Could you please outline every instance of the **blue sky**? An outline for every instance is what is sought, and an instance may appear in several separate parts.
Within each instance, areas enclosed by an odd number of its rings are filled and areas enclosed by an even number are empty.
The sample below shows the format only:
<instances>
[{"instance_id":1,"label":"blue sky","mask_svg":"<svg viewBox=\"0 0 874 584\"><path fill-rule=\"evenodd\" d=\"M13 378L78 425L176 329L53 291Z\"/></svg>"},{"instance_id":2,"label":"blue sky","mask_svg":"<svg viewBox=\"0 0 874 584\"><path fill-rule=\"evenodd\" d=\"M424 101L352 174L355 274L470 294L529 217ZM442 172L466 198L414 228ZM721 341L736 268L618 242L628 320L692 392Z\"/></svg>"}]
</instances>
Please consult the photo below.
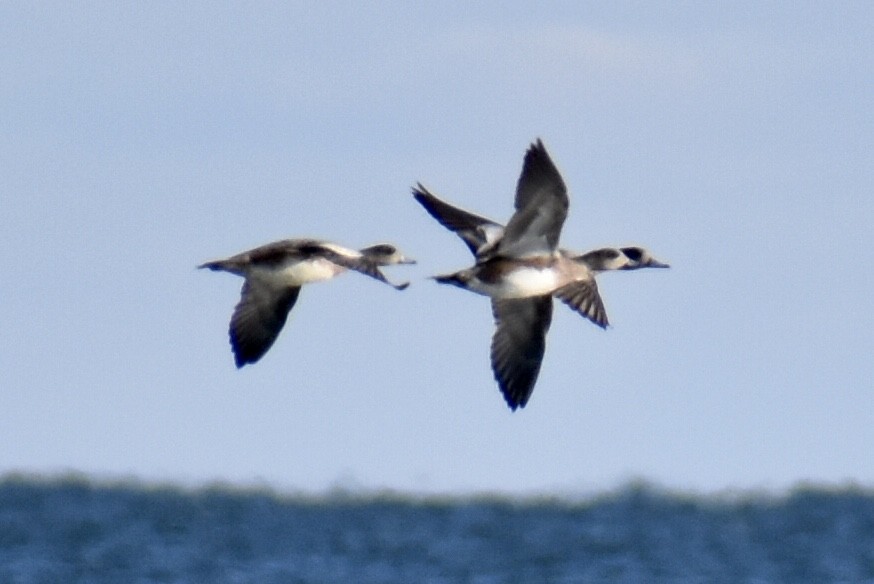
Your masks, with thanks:
<instances>
[{"instance_id":1,"label":"blue sky","mask_svg":"<svg viewBox=\"0 0 874 584\"><path fill-rule=\"evenodd\" d=\"M338 485L431 492L589 492L641 477L679 490L780 489L805 481L874 485L874 327L869 260L874 220L874 9L870 3L558 3L486 2L463 8L436 3L201 3L7 3L0 6L0 159L0 323L0 471L64 472L200 483L215 480L318 491ZM492 378L487 351L493 327L487 299L427 281L426 277L469 265L468 250L414 203L408 188L418 180L447 200L499 221L507 221L525 148L541 136L569 185L571 205L561 244L573 249L641 243L673 269L603 275L598 283L613 327L605 332L558 305L539 381L527 409L510 414ZM242 282L231 275L197 271L193 266L283 237L317 236L355 247L391 240L420 263L391 269L390 278L414 282L402 293L355 274L305 288L277 344L257 366L235 370L225 331Z\"/></svg>"}]
</instances>

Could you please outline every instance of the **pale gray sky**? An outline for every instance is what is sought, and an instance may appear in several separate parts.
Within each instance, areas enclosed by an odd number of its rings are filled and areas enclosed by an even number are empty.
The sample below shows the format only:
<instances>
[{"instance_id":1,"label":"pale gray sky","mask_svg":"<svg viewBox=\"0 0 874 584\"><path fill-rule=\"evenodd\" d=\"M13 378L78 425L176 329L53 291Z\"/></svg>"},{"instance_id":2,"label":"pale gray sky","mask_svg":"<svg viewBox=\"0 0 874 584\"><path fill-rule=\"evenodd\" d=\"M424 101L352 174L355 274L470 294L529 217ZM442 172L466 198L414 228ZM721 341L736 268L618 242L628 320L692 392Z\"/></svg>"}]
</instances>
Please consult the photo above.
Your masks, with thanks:
<instances>
[{"instance_id":1,"label":"pale gray sky","mask_svg":"<svg viewBox=\"0 0 874 584\"><path fill-rule=\"evenodd\" d=\"M559 3L489 2L463 7L399 2L353 3L4 3L0 8L0 267L0 471L79 472L153 480L254 482L317 491L339 483L429 492L591 490L639 477L680 489L781 488L803 481L874 484L874 341L869 258L874 244L874 6L869 3ZM470 264L468 250L417 206L408 190L418 180L451 202L500 221L507 221L525 148L541 136L569 185L572 206L561 243L573 249L644 244L674 269L603 275L599 284L613 327L604 332L558 305L540 378L528 407L511 415L492 378L488 355L493 326L487 299L432 283L425 277ZM402 293L355 274L305 289L276 345L258 365L235 370L225 331L242 282L233 276L194 270L194 265L277 239L313 235L357 247L388 240L419 261L417 266L390 269L393 280L414 282Z\"/></svg>"}]
</instances>

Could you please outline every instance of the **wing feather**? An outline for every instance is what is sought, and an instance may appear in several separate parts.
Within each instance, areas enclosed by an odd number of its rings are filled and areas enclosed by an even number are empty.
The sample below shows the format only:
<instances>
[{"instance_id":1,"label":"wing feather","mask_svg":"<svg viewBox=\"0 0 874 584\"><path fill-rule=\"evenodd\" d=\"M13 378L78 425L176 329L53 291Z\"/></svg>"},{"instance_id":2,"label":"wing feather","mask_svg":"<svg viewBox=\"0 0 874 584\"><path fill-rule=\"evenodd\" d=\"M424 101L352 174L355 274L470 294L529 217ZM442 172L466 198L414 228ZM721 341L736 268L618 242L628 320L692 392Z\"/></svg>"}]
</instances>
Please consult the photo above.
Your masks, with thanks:
<instances>
[{"instance_id":1,"label":"wing feather","mask_svg":"<svg viewBox=\"0 0 874 584\"><path fill-rule=\"evenodd\" d=\"M507 224L503 238L498 246L497 252L502 255L513 256L520 256L554 251L557 247L562 226L567 216L569 201L565 184L559 172L539 138L527 151L517 187L515 202L516 212Z\"/></svg>"},{"instance_id":2,"label":"wing feather","mask_svg":"<svg viewBox=\"0 0 874 584\"><path fill-rule=\"evenodd\" d=\"M529 399L538 376L545 350L545 337L551 323L552 311L552 298L548 296L531 297L533 298L492 300L492 306L496 327L491 346L491 359L494 375L507 404L513 410L525 406Z\"/></svg>"},{"instance_id":3,"label":"wing feather","mask_svg":"<svg viewBox=\"0 0 874 584\"><path fill-rule=\"evenodd\" d=\"M287 315L297 300L301 287L293 287L278 291L261 282L247 280L243 286L240 300L235 309L231 319L229 333L230 342L234 353L236 366L240 367L257 362L269 349L275 341L287 320Z\"/></svg>"},{"instance_id":4,"label":"wing feather","mask_svg":"<svg viewBox=\"0 0 874 584\"><path fill-rule=\"evenodd\" d=\"M577 281L566 285L553 292L554 296L583 316L602 328L607 328L609 321L595 281Z\"/></svg>"}]
</instances>

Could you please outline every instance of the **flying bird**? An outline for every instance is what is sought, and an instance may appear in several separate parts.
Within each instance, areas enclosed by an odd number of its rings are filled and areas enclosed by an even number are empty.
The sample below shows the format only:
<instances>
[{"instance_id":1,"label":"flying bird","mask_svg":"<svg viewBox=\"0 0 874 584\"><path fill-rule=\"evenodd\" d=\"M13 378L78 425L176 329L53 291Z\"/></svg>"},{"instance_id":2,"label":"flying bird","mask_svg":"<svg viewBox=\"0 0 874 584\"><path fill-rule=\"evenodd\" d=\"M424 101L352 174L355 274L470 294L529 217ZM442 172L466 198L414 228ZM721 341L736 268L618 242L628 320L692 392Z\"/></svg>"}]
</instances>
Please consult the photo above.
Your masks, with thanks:
<instances>
[{"instance_id":1,"label":"flying bird","mask_svg":"<svg viewBox=\"0 0 874 584\"><path fill-rule=\"evenodd\" d=\"M565 183L539 138L526 153L515 196L515 212L506 226L451 205L439 199L419 183L413 190L414 197L437 221L460 237L474 255L476 262L471 268L434 278L440 283L453 285L490 297L496 328L491 345L491 362L495 378L508 405L513 411L527 404L537 379L545 350L545 337L552 319L552 296L557 298L598 326L606 329L608 318L594 278L601 271L668 267L642 247L603 248L580 254L558 247L560 232L567 215L569 203Z\"/></svg>"},{"instance_id":2,"label":"flying bird","mask_svg":"<svg viewBox=\"0 0 874 584\"><path fill-rule=\"evenodd\" d=\"M205 263L197 267L228 272L245 278L240 298L230 321L229 336L237 368L255 363L269 350L285 324L289 312L295 304L304 284L328 280L348 270L354 270L400 290L406 289L408 283L397 285L390 283L380 270L380 266L415 263L389 244L378 244L359 250L349 249L329 242L312 239L289 239L270 243L225 259Z\"/></svg>"}]
</instances>

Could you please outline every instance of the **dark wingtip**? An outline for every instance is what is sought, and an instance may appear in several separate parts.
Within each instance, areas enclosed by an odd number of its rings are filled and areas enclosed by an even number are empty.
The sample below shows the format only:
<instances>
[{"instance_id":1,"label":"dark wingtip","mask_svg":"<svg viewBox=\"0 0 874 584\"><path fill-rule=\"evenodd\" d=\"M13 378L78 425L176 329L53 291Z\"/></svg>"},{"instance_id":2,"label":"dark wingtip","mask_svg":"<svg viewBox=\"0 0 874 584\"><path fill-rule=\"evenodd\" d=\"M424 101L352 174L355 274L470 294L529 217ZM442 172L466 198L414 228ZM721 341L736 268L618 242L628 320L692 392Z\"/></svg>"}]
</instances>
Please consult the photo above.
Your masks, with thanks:
<instances>
[{"instance_id":1,"label":"dark wingtip","mask_svg":"<svg viewBox=\"0 0 874 584\"><path fill-rule=\"evenodd\" d=\"M417 200L424 197L428 197L430 194L427 189L423 186L421 182L417 182L415 186L411 187L412 194Z\"/></svg>"},{"instance_id":2,"label":"dark wingtip","mask_svg":"<svg viewBox=\"0 0 874 584\"><path fill-rule=\"evenodd\" d=\"M511 412L515 412L519 409L524 408L528 400L519 400L513 395L510 392L506 391L502 388L502 393L505 401Z\"/></svg>"},{"instance_id":3,"label":"dark wingtip","mask_svg":"<svg viewBox=\"0 0 874 584\"><path fill-rule=\"evenodd\" d=\"M392 285L395 289L400 291L404 290L408 288L410 284L410 282L405 282L401 284Z\"/></svg>"},{"instance_id":4,"label":"dark wingtip","mask_svg":"<svg viewBox=\"0 0 874 584\"><path fill-rule=\"evenodd\" d=\"M229 331L229 340L234 358L235 365L238 370L244 367L244 366L256 363L263 355L253 355L251 351L247 351L245 345L240 343L233 333Z\"/></svg>"},{"instance_id":5,"label":"dark wingtip","mask_svg":"<svg viewBox=\"0 0 874 584\"><path fill-rule=\"evenodd\" d=\"M235 364L238 370L247 365L252 365L259 361L263 354L259 355L246 355L241 352L236 352L235 350L234 354Z\"/></svg>"},{"instance_id":6,"label":"dark wingtip","mask_svg":"<svg viewBox=\"0 0 874 584\"><path fill-rule=\"evenodd\" d=\"M530 396L530 389L527 393L518 391L520 388L500 379L496 373L495 378L499 389L507 405L511 412L515 412L519 409L524 408Z\"/></svg>"},{"instance_id":7,"label":"dark wingtip","mask_svg":"<svg viewBox=\"0 0 874 584\"><path fill-rule=\"evenodd\" d=\"M421 205L433 216L433 212L430 207L434 204L436 197L427 190L421 183L417 183L417 186L412 188L412 193L415 200Z\"/></svg>"}]
</instances>

